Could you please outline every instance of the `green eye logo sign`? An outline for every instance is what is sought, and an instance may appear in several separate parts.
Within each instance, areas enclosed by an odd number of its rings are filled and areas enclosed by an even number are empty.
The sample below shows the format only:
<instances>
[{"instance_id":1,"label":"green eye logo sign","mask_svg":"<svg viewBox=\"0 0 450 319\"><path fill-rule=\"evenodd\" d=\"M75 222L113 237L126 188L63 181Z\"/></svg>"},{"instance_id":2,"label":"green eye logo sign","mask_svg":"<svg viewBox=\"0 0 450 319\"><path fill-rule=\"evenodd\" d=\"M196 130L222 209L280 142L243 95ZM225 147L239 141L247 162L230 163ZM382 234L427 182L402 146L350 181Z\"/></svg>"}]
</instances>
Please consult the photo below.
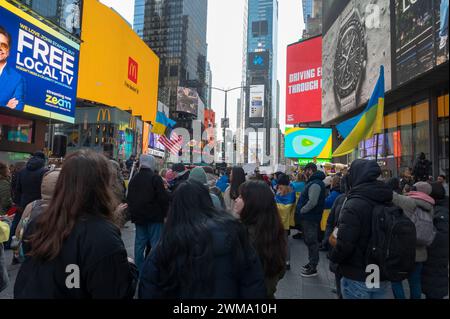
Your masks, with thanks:
<instances>
[{"instance_id":1,"label":"green eye logo sign","mask_svg":"<svg viewBox=\"0 0 450 319\"><path fill-rule=\"evenodd\" d=\"M332 133L331 129L323 128L309 128L305 129L301 128L293 128L291 129L287 129L285 133L286 143L285 152L285 156L289 158L331 158L331 151L332 141L331 139Z\"/></svg>"}]
</instances>

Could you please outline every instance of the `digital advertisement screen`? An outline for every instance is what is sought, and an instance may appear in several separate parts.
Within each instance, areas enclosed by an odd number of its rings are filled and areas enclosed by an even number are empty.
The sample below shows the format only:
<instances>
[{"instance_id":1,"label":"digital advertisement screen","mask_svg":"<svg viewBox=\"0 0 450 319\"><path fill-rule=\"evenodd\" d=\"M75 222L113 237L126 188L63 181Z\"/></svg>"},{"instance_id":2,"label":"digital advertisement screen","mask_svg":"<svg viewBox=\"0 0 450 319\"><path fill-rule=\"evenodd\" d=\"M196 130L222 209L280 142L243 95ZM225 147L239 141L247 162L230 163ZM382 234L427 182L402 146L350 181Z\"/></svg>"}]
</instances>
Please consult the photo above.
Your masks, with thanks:
<instances>
[{"instance_id":1,"label":"digital advertisement screen","mask_svg":"<svg viewBox=\"0 0 450 319\"><path fill-rule=\"evenodd\" d=\"M194 89L182 87L178 87L177 92L177 106L176 111L181 112L189 113L197 116L199 101L199 96L196 90Z\"/></svg>"},{"instance_id":2,"label":"digital advertisement screen","mask_svg":"<svg viewBox=\"0 0 450 319\"><path fill-rule=\"evenodd\" d=\"M262 52L253 52L249 53L248 58L248 69L251 70L267 70L269 67L269 62L270 64L269 57L269 53L268 51L264 51Z\"/></svg>"},{"instance_id":3,"label":"digital advertisement screen","mask_svg":"<svg viewBox=\"0 0 450 319\"><path fill-rule=\"evenodd\" d=\"M262 118L264 115L265 90L265 86L263 85L252 85L250 88L250 101L249 108L250 106L249 114L249 118Z\"/></svg>"},{"instance_id":4,"label":"digital advertisement screen","mask_svg":"<svg viewBox=\"0 0 450 319\"><path fill-rule=\"evenodd\" d=\"M317 37L311 39L290 45L287 49L286 110L286 124L294 124L321 121L322 93L322 37Z\"/></svg>"},{"instance_id":5,"label":"digital advertisement screen","mask_svg":"<svg viewBox=\"0 0 450 319\"><path fill-rule=\"evenodd\" d=\"M0 0L0 68L1 72L0 79L0 107L4 107L70 123L74 123L77 92L79 54L79 45L4 0Z\"/></svg>"},{"instance_id":6,"label":"digital advertisement screen","mask_svg":"<svg viewBox=\"0 0 450 319\"><path fill-rule=\"evenodd\" d=\"M309 158L315 158L328 159L332 157L332 129L328 128L291 128L285 130L285 158Z\"/></svg>"}]
</instances>

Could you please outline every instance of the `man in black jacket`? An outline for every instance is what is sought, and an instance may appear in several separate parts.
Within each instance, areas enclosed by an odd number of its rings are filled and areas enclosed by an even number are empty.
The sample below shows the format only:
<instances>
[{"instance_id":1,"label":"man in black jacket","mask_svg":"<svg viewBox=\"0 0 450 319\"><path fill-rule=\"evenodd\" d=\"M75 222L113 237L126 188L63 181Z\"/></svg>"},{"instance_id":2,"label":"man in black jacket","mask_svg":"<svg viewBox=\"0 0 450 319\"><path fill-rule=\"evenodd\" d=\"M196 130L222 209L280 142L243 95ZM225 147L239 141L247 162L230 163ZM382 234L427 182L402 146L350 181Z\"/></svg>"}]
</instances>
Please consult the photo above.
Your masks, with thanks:
<instances>
[{"instance_id":1,"label":"man in black jacket","mask_svg":"<svg viewBox=\"0 0 450 319\"><path fill-rule=\"evenodd\" d=\"M308 247L309 263L304 266L301 271L301 276L306 277L318 276L317 267L319 260L319 240L318 236L320 227L320 223L322 216L325 203L325 195L326 189L323 181L326 177L323 172L317 170L317 166L313 163L308 163L304 169L305 173L308 178L308 181L297 205L296 211L299 220L301 224L305 240L305 243Z\"/></svg>"},{"instance_id":2,"label":"man in black jacket","mask_svg":"<svg viewBox=\"0 0 450 319\"><path fill-rule=\"evenodd\" d=\"M129 212L132 221L136 226L135 249L135 258L137 266L140 272L144 261L144 254L146 246L156 247L161 235L163 225L169 206L169 197L164 187L162 178L154 174L155 166L155 158L150 155L142 155L140 158L140 171L132 179L129 184L127 200Z\"/></svg>"},{"instance_id":3,"label":"man in black jacket","mask_svg":"<svg viewBox=\"0 0 450 319\"><path fill-rule=\"evenodd\" d=\"M366 285L367 276L371 274L366 272L367 263L366 260L366 254L369 244L371 234L372 220L372 212L375 205L386 205L392 201L392 190L384 183L376 179L381 175L381 170L376 161L359 159L352 162L350 169L347 176L347 185L349 189L347 200L343 203L343 207L339 217L336 245L330 252L329 257L332 262L337 264L337 269L338 275L342 276L341 283L341 291L344 299L384 299L390 287L388 282L380 282L378 287L373 288Z\"/></svg>"}]
</instances>

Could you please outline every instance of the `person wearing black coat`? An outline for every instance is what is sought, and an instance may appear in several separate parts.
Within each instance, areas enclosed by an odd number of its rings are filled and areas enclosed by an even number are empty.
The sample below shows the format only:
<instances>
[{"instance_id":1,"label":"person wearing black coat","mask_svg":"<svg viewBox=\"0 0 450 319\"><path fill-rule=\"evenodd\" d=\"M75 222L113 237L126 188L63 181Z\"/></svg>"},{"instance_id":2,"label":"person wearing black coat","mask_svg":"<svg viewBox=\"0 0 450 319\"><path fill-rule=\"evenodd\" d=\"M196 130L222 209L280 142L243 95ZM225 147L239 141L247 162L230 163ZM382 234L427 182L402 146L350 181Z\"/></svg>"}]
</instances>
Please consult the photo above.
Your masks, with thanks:
<instances>
[{"instance_id":1,"label":"person wearing black coat","mask_svg":"<svg viewBox=\"0 0 450 319\"><path fill-rule=\"evenodd\" d=\"M127 197L128 209L131 220L136 226L135 243L135 253L136 265L140 271L144 260L146 246L156 247L161 235L163 224L169 208L169 195L165 189L163 181L161 177L154 174L155 160L153 156L149 155L142 155L140 158L140 170L131 180L129 185Z\"/></svg>"},{"instance_id":2,"label":"person wearing black coat","mask_svg":"<svg viewBox=\"0 0 450 319\"><path fill-rule=\"evenodd\" d=\"M425 295L427 299L442 299L449 295L448 274L449 248L449 216L448 197L445 196L445 190L441 184L437 183L433 183L431 196L436 200L434 219L434 224L437 232L433 243L427 248L428 260L424 263L422 273L422 291Z\"/></svg>"},{"instance_id":3,"label":"person wearing black coat","mask_svg":"<svg viewBox=\"0 0 450 319\"><path fill-rule=\"evenodd\" d=\"M376 179L381 175L381 170L376 161L359 159L352 162L348 173L346 177L349 190L348 195L340 214L337 226L338 229L336 243L335 247L330 251L329 258L331 261L337 264L337 272L342 276L341 283L341 291L344 299L380 299L385 298L390 287L389 283L381 278L380 288L367 288L365 282L367 277L366 268L367 264L366 259L366 254L370 239L372 222L372 212L375 204L385 205L392 201L392 190L384 183Z\"/></svg>"}]
</instances>

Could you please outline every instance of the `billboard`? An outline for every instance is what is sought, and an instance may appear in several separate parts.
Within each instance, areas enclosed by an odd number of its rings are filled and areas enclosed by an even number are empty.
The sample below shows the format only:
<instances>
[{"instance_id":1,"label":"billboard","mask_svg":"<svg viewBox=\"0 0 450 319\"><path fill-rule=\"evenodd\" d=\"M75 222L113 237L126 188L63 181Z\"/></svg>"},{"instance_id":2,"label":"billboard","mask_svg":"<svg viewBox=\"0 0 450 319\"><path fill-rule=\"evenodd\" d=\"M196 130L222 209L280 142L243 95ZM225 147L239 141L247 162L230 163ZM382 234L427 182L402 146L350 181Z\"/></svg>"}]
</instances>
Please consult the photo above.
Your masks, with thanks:
<instances>
[{"instance_id":1,"label":"billboard","mask_svg":"<svg viewBox=\"0 0 450 319\"><path fill-rule=\"evenodd\" d=\"M322 114L322 123L327 123L343 115L356 109L368 101L378 78L380 65L385 65L385 85L386 91L391 90L391 49L390 0L362 0L360 1L335 1L324 7L324 27L322 59L323 63Z\"/></svg>"},{"instance_id":2,"label":"billboard","mask_svg":"<svg viewBox=\"0 0 450 319\"><path fill-rule=\"evenodd\" d=\"M3 0L0 0L0 108L9 108L74 124L76 101L79 54L79 45L16 7Z\"/></svg>"},{"instance_id":3,"label":"billboard","mask_svg":"<svg viewBox=\"0 0 450 319\"><path fill-rule=\"evenodd\" d=\"M189 113L190 114L197 115L199 102L199 96L196 90L191 88L182 87L178 87L177 92L177 104L176 111L181 112Z\"/></svg>"},{"instance_id":4,"label":"billboard","mask_svg":"<svg viewBox=\"0 0 450 319\"><path fill-rule=\"evenodd\" d=\"M322 93L322 37L316 37L301 42L289 45L287 49L286 108L286 124L291 125L301 123L314 122L321 121Z\"/></svg>"},{"instance_id":5,"label":"billboard","mask_svg":"<svg viewBox=\"0 0 450 319\"><path fill-rule=\"evenodd\" d=\"M214 127L215 121L215 112L211 109L205 109L204 116L204 125L205 129L210 127Z\"/></svg>"},{"instance_id":6,"label":"billboard","mask_svg":"<svg viewBox=\"0 0 450 319\"><path fill-rule=\"evenodd\" d=\"M119 14L97 1L84 1L83 8L82 31L82 40L80 58L80 66L78 86L78 97L89 101L93 101L118 108L125 111L131 111L134 116L142 116L142 121L154 121L156 117L159 68L159 59L156 55L139 37Z\"/></svg>"},{"instance_id":7,"label":"billboard","mask_svg":"<svg viewBox=\"0 0 450 319\"><path fill-rule=\"evenodd\" d=\"M248 54L248 69L251 70L268 70L270 62L269 58L269 52L267 51L264 51L260 52L252 52Z\"/></svg>"},{"instance_id":8,"label":"billboard","mask_svg":"<svg viewBox=\"0 0 450 319\"><path fill-rule=\"evenodd\" d=\"M252 85L250 88L250 92L249 96L250 100L249 108L249 118L260 118L264 117L265 87L264 85Z\"/></svg>"},{"instance_id":9,"label":"billboard","mask_svg":"<svg viewBox=\"0 0 450 319\"><path fill-rule=\"evenodd\" d=\"M290 158L309 158L328 159L332 157L332 128L291 128L285 130L285 157Z\"/></svg>"}]
</instances>

